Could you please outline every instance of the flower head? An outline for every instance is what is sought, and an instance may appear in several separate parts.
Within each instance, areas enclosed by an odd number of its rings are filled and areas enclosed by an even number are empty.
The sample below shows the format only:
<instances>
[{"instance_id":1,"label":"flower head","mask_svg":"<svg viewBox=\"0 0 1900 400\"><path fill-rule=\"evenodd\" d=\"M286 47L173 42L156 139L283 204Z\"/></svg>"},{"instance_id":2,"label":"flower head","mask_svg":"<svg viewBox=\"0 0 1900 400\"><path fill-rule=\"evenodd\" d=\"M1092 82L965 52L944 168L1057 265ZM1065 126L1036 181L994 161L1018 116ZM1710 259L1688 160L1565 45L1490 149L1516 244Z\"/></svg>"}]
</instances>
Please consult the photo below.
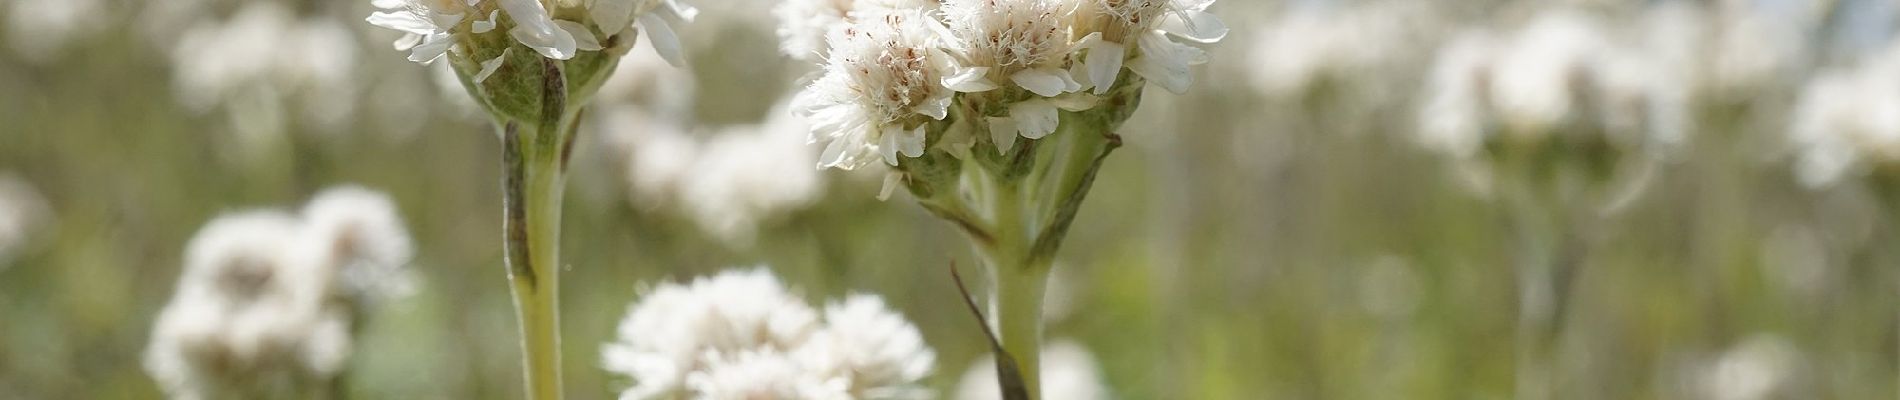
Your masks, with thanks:
<instances>
[{"instance_id":1,"label":"flower head","mask_svg":"<svg viewBox=\"0 0 1900 400\"><path fill-rule=\"evenodd\" d=\"M1080 84L1074 81L1065 68L1068 54L1071 50L1069 26L1072 7L1056 0L952 0L944 6L944 15L951 33L950 47L960 62L956 74L945 81L946 85L959 91L978 92L996 88L1000 80L1010 81L1040 96L1053 97L1062 93L1080 90Z\"/></svg>"},{"instance_id":2,"label":"flower head","mask_svg":"<svg viewBox=\"0 0 1900 400\"><path fill-rule=\"evenodd\" d=\"M921 12L891 12L874 21L863 21L830 37L831 47L824 75L809 86L797 102L813 123L813 142L822 137L831 141L820 157L819 166L851 169L867 164L880 156L887 164L896 165L899 152L910 157L922 156L924 148L924 126L926 122L946 118L954 92L940 85L949 62L938 48L937 32L942 29L934 19Z\"/></svg>"},{"instance_id":3,"label":"flower head","mask_svg":"<svg viewBox=\"0 0 1900 400\"><path fill-rule=\"evenodd\" d=\"M404 36L394 43L395 49L410 51L409 60L425 64L440 58L454 43L452 33L474 9L475 0L373 0L372 4L383 11L374 12L366 19L370 24L404 32Z\"/></svg>"},{"instance_id":4,"label":"flower head","mask_svg":"<svg viewBox=\"0 0 1900 400\"><path fill-rule=\"evenodd\" d=\"M1169 35L1201 43L1215 43L1226 36L1228 29L1218 18L1205 10L1216 0L1085 0L1076 15L1076 34L1086 35L1077 44L1088 50L1084 60L1088 79L1084 84L1094 86L1096 94L1104 94L1116 81L1123 66L1177 94L1184 93L1192 81L1188 66L1205 63L1206 57L1202 50L1174 42Z\"/></svg>"},{"instance_id":5,"label":"flower head","mask_svg":"<svg viewBox=\"0 0 1900 400\"><path fill-rule=\"evenodd\" d=\"M902 399L928 397L918 384L934 364L934 354L923 343L915 327L888 309L874 296L854 296L842 304L826 308L822 322L817 312L778 282L767 270L762 268L745 271L731 271L683 285L663 283L634 304L620 326L618 340L602 347L605 369L631 377L635 384L622 393L621 399L690 398L729 399L773 398L780 399Z\"/></svg>"}]
</instances>

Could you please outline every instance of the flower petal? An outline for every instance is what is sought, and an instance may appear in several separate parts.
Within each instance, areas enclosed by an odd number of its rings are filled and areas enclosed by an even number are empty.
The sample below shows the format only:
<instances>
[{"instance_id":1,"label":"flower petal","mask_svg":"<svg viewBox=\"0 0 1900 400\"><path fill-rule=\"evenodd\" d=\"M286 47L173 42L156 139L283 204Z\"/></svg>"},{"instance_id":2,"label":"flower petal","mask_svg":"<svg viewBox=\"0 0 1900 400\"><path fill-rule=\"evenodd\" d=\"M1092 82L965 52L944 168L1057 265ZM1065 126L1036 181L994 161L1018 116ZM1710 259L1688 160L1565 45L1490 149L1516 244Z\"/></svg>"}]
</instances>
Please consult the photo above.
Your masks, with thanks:
<instances>
[{"instance_id":1,"label":"flower petal","mask_svg":"<svg viewBox=\"0 0 1900 400\"><path fill-rule=\"evenodd\" d=\"M936 120L942 120L947 117L947 111L954 98L954 92L938 90L929 98L923 103L914 108L914 112L921 115L929 116Z\"/></svg>"},{"instance_id":2,"label":"flower petal","mask_svg":"<svg viewBox=\"0 0 1900 400\"><path fill-rule=\"evenodd\" d=\"M618 32L630 26L632 22L634 7L633 0L595 0L589 10L593 22L604 32Z\"/></svg>"},{"instance_id":3,"label":"flower petal","mask_svg":"<svg viewBox=\"0 0 1900 400\"><path fill-rule=\"evenodd\" d=\"M421 43L422 39L424 39L424 35L420 35L411 33L407 34L393 42L394 49L400 51L407 51Z\"/></svg>"},{"instance_id":4,"label":"flower petal","mask_svg":"<svg viewBox=\"0 0 1900 400\"><path fill-rule=\"evenodd\" d=\"M477 34L484 33L491 31L496 27L496 20L500 11L501 10L493 10L485 20L478 20L472 23L472 32Z\"/></svg>"},{"instance_id":5,"label":"flower petal","mask_svg":"<svg viewBox=\"0 0 1900 400\"><path fill-rule=\"evenodd\" d=\"M1126 55L1125 45L1117 43L1098 40L1088 45L1089 53L1085 61L1088 66L1088 79L1093 84L1095 94L1104 94L1114 85L1123 66L1123 62Z\"/></svg>"},{"instance_id":6,"label":"flower petal","mask_svg":"<svg viewBox=\"0 0 1900 400\"><path fill-rule=\"evenodd\" d=\"M664 19L650 13L638 17L637 23L646 34L649 43L653 45L657 53L670 64L675 67L683 67L685 63L683 52L678 38Z\"/></svg>"},{"instance_id":7,"label":"flower petal","mask_svg":"<svg viewBox=\"0 0 1900 400\"><path fill-rule=\"evenodd\" d=\"M1130 70L1176 94L1184 94L1191 84L1191 73L1188 66L1197 58L1204 58L1204 51L1172 42L1160 33L1143 34L1138 40L1143 54L1128 65Z\"/></svg>"},{"instance_id":8,"label":"flower petal","mask_svg":"<svg viewBox=\"0 0 1900 400\"><path fill-rule=\"evenodd\" d=\"M898 161L897 156L899 148L899 141L904 134L903 130L900 126L894 125L888 125L883 127L880 135L879 152L885 162L892 166L898 165Z\"/></svg>"},{"instance_id":9,"label":"flower petal","mask_svg":"<svg viewBox=\"0 0 1900 400\"><path fill-rule=\"evenodd\" d=\"M574 38L577 50L588 51L600 51L602 47L596 37L589 28L582 24L577 22L565 20L555 20L555 24Z\"/></svg>"},{"instance_id":10,"label":"flower petal","mask_svg":"<svg viewBox=\"0 0 1900 400\"><path fill-rule=\"evenodd\" d=\"M562 60L571 59L575 54L576 44L574 38L566 30L558 28L541 4L534 0L499 0L502 9L508 13L516 26L509 31L510 35L519 42L533 49L545 57Z\"/></svg>"},{"instance_id":11,"label":"flower petal","mask_svg":"<svg viewBox=\"0 0 1900 400\"><path fill-rule=\"evenodd\" d=\"M896 171L888 171L884 177L882 187L877 197L878 201L886 201L894 191L901 181L903 174Z\"/></svg>"},{"instance_id":12,"label":"flower petal","mask_svg":"<svg viewBox=\"0 0 1900 400\"><path fill-rule=\"evenodd\" d=\"M1078 86L1073 80L1063 77L1068 72L1054 68L1038 68L1019 71L1011 76L1011 80L1020 86L1040 96L1051 97L1059 95L1068 89Z\"/></svg>"},{"instance_id":13,"label":"flower petal","mask_svg":"<svg viewBox=\"0 0 1900 400\"><path fill-rule=\"evenodd\" d=\"M1211 43L1220 41L1228 34L1229 30L1222 21L1212 14L1204 11L1185 10L1180 12L1168 14L1160 24L1159 29L1183 38L1200 43Z\"/></svg>"},{"instance_id":14,"label":"flower petal","mask_svg":"<svg viewBox=\"0 0 1900 400\"><path fill-rule=\"evenodd\" d=\"M481 70L473 77L474 81L478 83L483 82L495 72L498 70L513 48L506 48L500 55L492 59L480 62Z\"/></svg>"},{"instance_id":15,"label":"flower petal","mask_svg":"<svg viewBox=\"0 0 1900 400\"><path fill-rule=\"evenodd\" d=\"M454 42L449 34L444 33L425 36L420 43L411 49L410 61L427 64L442 56Z\"/></svg>"},{"instance_id":16,"label":"flower petal","mask_svg":"<svg viewBox=\"0 0 1900 400\"><path fill-rule=\"evenodd\" d=\"M1010 117L1016 121L1016 129L1021 136L1030 139L1039 139L1053 133L1059 124L1059 115L1057 107L1049 101L1040 99L1034 99L1016 103L1009 107Z\"/></svg>"},{"instance_id":17,"label":"flower petal","mask_svg":"<svg viewBox=\"0 0 1900 400\"><path fill-rule=\"evenodd\" d=\"M986 119L991 138L997 147L999 154L1007 154L1009 150L1013 147L1017 135L1017 124L1011 117L987 117Z\"/></svg>"},{"instance_id":18,"label":"flower petal","mask_svg":"<svg viewBox=\"0 0 1900 400\"><path fill-rule=\"evenodd\" d=\"M926 137L924 127L920 125L916 128L904 133L899 139L899 151L904 155L908 157L918 157L923 156Z\"/></svg>"},{"instance_id":19,"label":"flower petal","mask_svg":"<svg viewBox=\"0 0 1900 400\"><path fill-rule=\"evenodd\" d=\"M375 26L386 28L419 35L427 35L436 32L437 28L432 21L421 17L417 14L405 11L398 11L394 12L374 12L366 18L367 22Z\"/></svg>"},{"instance_id":20,"label":"flower petal","mask_svg":"<svg viewBox=\"0 0 1900 400\"><path fill-rule=\"evenodd\" d=\"M955 68L952 75L944 78L942 84L953 91L970 93L987 91L997 89L997 85L986 78L990 67L971 67L969 68Z\"/></svg>"}]
</instances>

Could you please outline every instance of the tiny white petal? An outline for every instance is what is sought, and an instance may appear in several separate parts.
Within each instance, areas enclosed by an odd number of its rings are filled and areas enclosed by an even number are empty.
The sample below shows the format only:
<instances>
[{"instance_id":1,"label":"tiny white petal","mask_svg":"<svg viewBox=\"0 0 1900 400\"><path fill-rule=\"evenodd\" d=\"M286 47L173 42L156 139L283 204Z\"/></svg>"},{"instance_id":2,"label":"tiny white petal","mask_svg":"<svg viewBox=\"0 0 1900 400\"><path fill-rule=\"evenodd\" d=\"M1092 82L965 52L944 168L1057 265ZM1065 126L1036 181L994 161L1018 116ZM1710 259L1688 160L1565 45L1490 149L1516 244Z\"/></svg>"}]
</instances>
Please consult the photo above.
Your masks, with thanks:
<instances>
[{"instance_id":1,"label":"tiny white petal","mask_svg":"<svg viewBox=\"0 0 1900 400\"><path fill-rule=\"evenodd\" d=\"M1059 108L1066 111L1076 112L1085 111L1094 108L1099 102L1100 98L1092 94L1086 93L1079 92L1075 93L1071 93L1056 97L1051 100L1054 105Z\"/></svg>"},{"instance_id":2,"label":"tiny white petal","mask_svg":"<svg viewBox=\"0 0 1900 400\"><path fill-rule=\"evenodd\" d=\"M1095 94L1105 94L1114 84L1123 66L1126 50L1123 44L1100 40L1096 40L1088 45L1089 53L1085 61L1088 65L1088 79L1093 84Z\"/></svg>"},{"instance_id":3,"label":"tiny white petal","mask_svg":"<svg viewBox=\"0 0 1900 400\"><path fill-rule=\"evenodd\" d=\"M1203 11L1186 10L1178 13L1169 13L1162 22L1159 28L1164 31L1186 39L1201 43L1211 43L1220 41L1227 35L1229 30L1220 19L1210 13Z\"/></svg>"},{"instance_id":4,"label":"tiny white petal","mask_svg":"<svg viewBox=\"0 0 1900 400\"><path fill-rule=\"evenodd\" d=\"M484 33L491 31L496 27L496 20L500 11L501 10L492 10L488 17L484 20L478 20L472 23L472 32L477 34Z\"/></svg>"},{"instance_id":5,"label":"tiny white petal","mask_svg":"<svg viewBox=\"0 0 1900 400\"><path fill-rule=\"evenodd\" d=\"M1068 89L1078 86L1074 81L1063 76L1068 75L1066 71L1052 67L1022 70L1011 76L1011 80L1020 86L1040 96L1051 97L1059 95Z\"/></svg>"},{"instance_id":6,"label":"tiny white petal","mask_svg":"<svg viewBox=\"0 0 1900 400\"><path fill-rule=\"evenodd\" d=\"M898 165L898 161L897 157L899 146L899 141L904 134L903 129L899 126L894 125L884 126L881 132L881 141L879 151L885 162L890 165L894 166Z\"/></svg>"},{"instance_id":7,"label":"tiny white petal","mask_svg":"<svg viewBox=\"0 0 1900 400\"><path fill-rule=\"evenodd\" d=\"M1017 130L1017 123L1010 117L988 117L986 119L992 141L996 144L999 154L1005 154L1013 147L1015 140L1018 135Z\"/></svg>"},{"instance_id":8,"label":"tiny white petal","mask_svg":"<svg viewBox=\"0 0 1900 400\"><path fill-rule=\"evenodd\" d=\"M375 26L421 35L427 35L435 32L437 27L433 22L414 13L403 11L395 12L374 12L365 20Z\"/></svg>"},{"instance_id":9,"label":"tiny white petal","mask_svg":"<svg viewBox=\"0 0 1900 400\"><path fill-rule=\"evenodd\" d=\"M678 38L664 19L651 14L638 16L637 23L646 34L649 43L653 45L656 51L671 65L682 68L685 64L683 52Z\"/></svg>"},{"instance_id":10,"label":"tiny white petal","mask_svg":"<svg viewBox=\"0 0 1900 400\"><path fill-rule=\"evenodd\" d=\"M556 20L555 24L575 38L576 48L583 51L598 51L603 48L594 34L584 25L577 22L565 20Z\"/></svg>"},{"instance_id":11,"label":"tiny white petal","mask_svg":"<svg viewBox=\"0 0 1900 400\"><path fill-rule=\"evenodd\" d=\"M1009 107L1010 117L1016 121L1016 129L1021 136L1030 139L1039 139L1053 133L1059 124L1059 113L1057 107L1047 100L1036 99L1017 103Z\"/></svg>"},{"instance_id":12,"label":"tiny white petal","mask_svg":"<svg viewBox=\"0 0 1900 400\"><path fill-rule=\"evenodd\" d=\"M922 125L903 134L899 139L899 151L904 155L910 157L919 157L923 155L925 142L926 141L925 130Z\"/></svg>"},{"instance_id":13,"label":"tiny white petal","mask_svg":"<svg viewBox=\"0 0 1900 400\"><path fill-rule=\"evenodd\" d=\"M997 89L997 85L986 78L989 67L958 68L952 75L943 79L944 86L956 91L969 93L982 92Z\"/></svg>"},{"instance_id":14,"label":"tiny white petal","mask_svg":"<svg viewBox=\"0 0 1900 400\"><path fill-rule=\"evenodd\" d=\"M400 51L406 51L410 50L419 44L424 39L424 35L410 34L405 34L404 36L396 40L393 44L394 49Z\"/></svg>"},{"instance_id":15,"label":"tiny white petal","mask_svg":"<svg viewBox=\"0 0 1900 400\"><path fill-rule=\"evenodd\" d=\"M411 48L412 54L408 59L411 61L425 64L433 61L443 55L455 41L446 33L441 33L428 36L422 39L421 43Z\"/></svg>"},{"instance_id":16,"label":"tiny white petal","mask_svg":"<svg viewBox=\"0 0 1900 400\"><path fill-rule=\"evenodd\" d=\"M633 0L596 0L589 10L594 23L604 32L618 32L632 25L634 7Z\"/></svg>"},{"instance_id":17,"label":"tiny white petal","mask_svg":"<svg viewBox=\"0 0 1900 400\"><path fill-rule=\"evenodd\" d=\"M886 201L894 191L894 190L900 183L903 175L896 171L890 171L885 174L882 187L877 197L878 201Z\"/></svg>"},{"instance_id":18,"label":"tiny white petal","mask_svg":"<svg viewBox=\"0 0 1900 400\"><path fill-rule=\"evenodd\" d=\"M500 55L492 59L480 62L482 68L473 78L475 82L483 82L496 71L502 65L512 48L505 49Z\"/></svg>"},{"instance_id":19,"label":"tiny white petal","mask_svg":"<svg viewBox=\"0 0 1900 400\"><path fill-rule=\"evenodd\" d=\"M1188 67L1197 59L1204 59L1205 54L1198 49L1172 42L1160 33L1143 34L1138 40L1143 54L1128 65L1130 70L1176 94L1184 94L1191 84L1191 73Z\"/></svg>"}]
</instances>

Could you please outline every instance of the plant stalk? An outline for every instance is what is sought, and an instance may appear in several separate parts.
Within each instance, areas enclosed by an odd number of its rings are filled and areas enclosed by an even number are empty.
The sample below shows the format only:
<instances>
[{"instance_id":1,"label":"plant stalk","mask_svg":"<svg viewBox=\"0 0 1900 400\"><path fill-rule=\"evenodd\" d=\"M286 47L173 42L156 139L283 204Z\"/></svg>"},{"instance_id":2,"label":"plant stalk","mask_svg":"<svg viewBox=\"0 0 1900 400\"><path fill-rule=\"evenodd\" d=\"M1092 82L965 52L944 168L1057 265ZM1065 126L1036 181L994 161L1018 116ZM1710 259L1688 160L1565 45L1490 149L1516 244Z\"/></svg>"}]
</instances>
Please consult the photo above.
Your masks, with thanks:
<instances>
[{"instance_id":1,"label":"plant stalk","mask_svg":"<svg viewBox=\"0 0 1900 400\"><path fill-rule=\"evenodd\" d=\"M527 398L538 400L562 399L559 326L559 251L561 210L565 176L560 147L535 146L535 139L518 136L518 125L510 122L504 134L504 225L505 257L520 329ZM536 135L562 134L561 123Z\"/></svg>"}]
</instances>

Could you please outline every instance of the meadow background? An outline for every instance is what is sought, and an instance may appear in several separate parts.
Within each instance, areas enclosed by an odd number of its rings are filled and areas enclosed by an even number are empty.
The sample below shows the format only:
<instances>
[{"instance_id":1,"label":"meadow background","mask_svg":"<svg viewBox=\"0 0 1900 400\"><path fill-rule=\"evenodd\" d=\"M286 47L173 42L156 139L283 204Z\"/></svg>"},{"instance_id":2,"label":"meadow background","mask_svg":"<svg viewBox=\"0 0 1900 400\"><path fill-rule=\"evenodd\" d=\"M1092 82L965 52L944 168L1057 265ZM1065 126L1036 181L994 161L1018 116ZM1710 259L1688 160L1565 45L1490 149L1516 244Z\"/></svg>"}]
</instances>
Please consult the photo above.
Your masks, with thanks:
<instances>
[{"instance_id":1,"label":"meadow background","mask_svg":"<svg viewBox=\"0 0 1900 400\"><path fill-rule=\"evenodd\" d=\"M1746 91L1694 95L1681 106L1694 123L1646 192L1608 222L1581 256L1558 346L1559 391L1580 398L1894 398L1900 389L1900 205L1879 194L1885 175L1814 188L1797 179L1785 137L1806 77L1888 48L1900 26L1900 7L1890 1L1463 1L1225 0L1211 8L1233 28L1185 96L1152 88L1121 134L1128 146L1110 159L1059 257L1049 338L1074 339L1092 351L1116 399L1475 399L1511 397L1518 298L1514 282L1517 233L1496 200L1477 191L1443 158L1416 145L1422 89L1438 45L1459 28L1515 26L1547 9L1566 7L1623 27L1683 8L1714 22L1747 14L1793 26L1796 51L1761 56L1788 65ZM345 379L349 398L512 398L521 394L515 328L501 263L498 144L491 127L428 68L387 47L396 34L363 24L370 2L299 0L0 0L0 174L37 192L40 206L0 250L0 398L159 398L140 361L155 315L172 293L186 240L210 218L235 210L298 207L320 189L349 182L386 192L398 203L416 244L417 290L368 314ZM949 268L976 266L964 239L903 196L879 202L877 174L767 167L738 178L687 164L667 179L640 156L696 154L640 139L662 129L699 147L773 119L813 66L781 56L767 0L687 0L705 12L681 31L691 65L671 72L642 41L620 92L604 95L580 141L566 203L563 292L567 393L575 399L611 398L626 383L600 370L598 350L642 287L763 264L815 302L859 291L880 294L916 323L939 356L931 386L949 392L986 346L949 280ZM811 157L793 152L732 152L757 159ZM716 178L727 190L693 192L695 183Z\"/></svg>"}]
</instances>

